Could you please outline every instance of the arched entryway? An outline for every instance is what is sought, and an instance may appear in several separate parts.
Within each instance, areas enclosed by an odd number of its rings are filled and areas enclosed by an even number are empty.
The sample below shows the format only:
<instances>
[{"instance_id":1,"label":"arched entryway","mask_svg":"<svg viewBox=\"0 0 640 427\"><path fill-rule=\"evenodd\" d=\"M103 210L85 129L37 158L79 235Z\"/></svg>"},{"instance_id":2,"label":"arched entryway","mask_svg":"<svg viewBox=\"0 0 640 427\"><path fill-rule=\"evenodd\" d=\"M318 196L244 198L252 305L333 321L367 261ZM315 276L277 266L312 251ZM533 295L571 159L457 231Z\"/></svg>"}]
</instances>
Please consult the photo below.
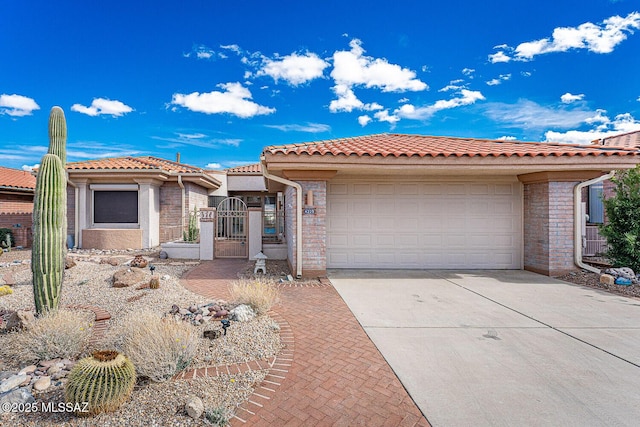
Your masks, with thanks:
<instances>
[{"instance_id":1,"label":"arched entryway","mask_svg":"<svg viewBox=\"0 0 640 427\"><path fill-rule=\"evenodd\" d=\"M215 232L215 258L248 258L248 244L247 240L248 232L248 212L246 204L239 198L235 197L228 197L220 202L217 207L216 213Z\"/></svg>"}]
</instances>

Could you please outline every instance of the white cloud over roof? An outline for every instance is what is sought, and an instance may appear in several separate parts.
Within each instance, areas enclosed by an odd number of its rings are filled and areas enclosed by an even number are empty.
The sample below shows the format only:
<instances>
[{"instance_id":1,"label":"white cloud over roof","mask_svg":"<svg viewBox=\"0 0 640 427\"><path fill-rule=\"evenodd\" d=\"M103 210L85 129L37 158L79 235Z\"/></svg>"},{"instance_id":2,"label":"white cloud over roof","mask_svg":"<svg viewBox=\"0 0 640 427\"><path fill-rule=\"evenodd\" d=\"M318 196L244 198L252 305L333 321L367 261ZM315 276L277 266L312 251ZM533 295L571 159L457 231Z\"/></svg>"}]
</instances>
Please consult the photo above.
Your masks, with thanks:
<instances>
[{"instance_id":1,"label":"white cloud over roof","mask_svg":"<svg viewBox=\"0 0 640 427\"><path fill-rule=\"evenodd\" d=\"M295 132L318 133L327 132L331 130L331 126L326 124L314 123L308 123L304 124L294 124L272 125L266 125L266 127L280 130L284 132Z\"/></svg>"},{"instance_id":2,"label":"white cloud over roof","mask_svg":"<svg viewBox=\"0 0 640 427\"><path fill-rule=\"evenodd\" d=\"M537 40L521 43L514 49L504 45L496 46L501 50L489 56L489 60L493 63L502 62L509 62L510 60L529 61L538 55L556 52L565 52L571 50L585 49L591 52L601 54L611 53L614 49L618 45L636 30L640 29L640 12L633 12L624 17L618 15L607 18L600 25L589 22L584 23L576 27L559 27L554 29L551 36Z\"/></svg>"},{"instance_id":3,"label":"white cloud over roof","mask_svg":"<svg viewBox=\"0 0 640 427\"><path fill-rule=\"evenodd\" d=\"M588 144L595 140L616 135L640 130L640 120L635 119L630 113L618 114L612 121L604 114L607 113L599 109L599 125L592 129L584 131L576 130L572 130L565 132L549 131L545 132L545 137L546 141L552 142L571 143Z\"/></svg>"},{"instance_id":4,"label":"white cloud over roof","mask_svg":"<svg viewBox=\"0 0 640 427\"><path fill-rule=\"evenodd\" d=\"M420 107L416 107L411 104L405 104L394 111L394 114L402 118L421 120L424 120L429 118L439 111L473 104L480 100L484 100L485 98L480 91L473 91L463 88L457 96L447 100L437 100L434 104Z\"/></svg>"},{"instance_id":5,"label":"white cloud over roof","mask_svg":"<svg viewBox=\"0 0 640 427\"><path fill-rule=\"evenodd\" d=\"M363 55L365 51L362 47L362 42L358 39L353 39L350 43L351 50L347 51L336 51L333 55L333 69L330 75L338 85L353 86L362 86L368 88L376 88L386 92L421 91L428 89L427 84L418 79L414 71L389 62L383 58L375 58Z\"/></svg>"},{"instance_id":6,"label":"white cloud over roof","mask_svg":"<svg viewBox=\"0 0 640 427\"><path fill-rule=\"evenodd\" d=\"M195 112L199 112L207 114L215 114L228 113L241 118L248 118L260 115L270 114L276 111L275 108L266 107L251 101L252 93L239 82L232 82L218 85L224 91L213 91L205 93L194 92L190 94L183 94L177 93L173 95L171 104L183 107Z\"/></svg>"},{"instance_id":7,"label":"white cloud over roof","mask_svg":"<svg viewBox=\"0 0 640 427\"><path fill-rule=\"evenodd\" d=\"M33 111L40 109L39 105L35 101L34 99L24 96L15 94L10 95L8 94L0 94L0 115L4 115L4 114L15 117L19 117L31 115Z\"/></svg>"},{"instance_id":8,"label":"white cloud over roof","mask_svg":"<svg viewBox=\"0 0 640 427\"><path fill-rule=\"evenodd\" d=\"M131 107L118 100L112 100L101 98L94 98L90 106L89 107L78 104L73 104L71 107L71 111L77 112L91 116L108 115L118 117L133 111Z\"/></svg>"},{"instance_id":9,"label":"white cloud over roof","mask_svg":"<svg viewBox=\"0 0 640 427\"><path fill-rule=\"evenodd\" d=\"M488 117L504 126L525 129L547 129L551 128L562 129L567 129L579 127L596 114L594 111L581 108L570 108L566 106L557 107L555 106L544 106L532 101L526 99L522 99L514 103L504 103L498 102L488 103L484 105L485 112Z\"/></svg>"},{"instance_id":10,"label":"white cloud over roof","mask_svg":"<svg viewBox=\"0 0 640 427\"><path fill-rule=\"evenodd\" d=\"M279 58L274 59L264 58L262 67L256 74L256 76L267 75L271 77L276 81L283 80L292 85L296 86L323 76L323 70L329 66L327 62L320 58L315 53L307 52L304 54L299 54L295 53Z\"/></svg>"}]
</instances>

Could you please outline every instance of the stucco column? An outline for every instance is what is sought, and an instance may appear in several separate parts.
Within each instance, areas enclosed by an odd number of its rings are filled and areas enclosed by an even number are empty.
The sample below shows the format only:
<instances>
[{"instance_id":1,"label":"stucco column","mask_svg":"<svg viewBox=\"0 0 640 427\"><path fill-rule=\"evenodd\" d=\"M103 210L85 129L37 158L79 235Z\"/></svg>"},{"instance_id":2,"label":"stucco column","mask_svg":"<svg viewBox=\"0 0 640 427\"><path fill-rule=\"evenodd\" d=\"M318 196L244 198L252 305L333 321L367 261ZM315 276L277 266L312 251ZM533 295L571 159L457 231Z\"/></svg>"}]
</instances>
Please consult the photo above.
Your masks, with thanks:
<instances>
[{"instance_id":1,"label":"stucco column","mask_svg":"<svg viewBox=\"0 0 640 427\"><path fill-rule=\"evenodd\" d=\"M160 219L159 220L160 206L160 195L159 189L162 184L161 182L153 179L140 179L135 181L139 184L138 199L138 216L139 226L142 230L142 248L149 248L160 245L159 233Z\"/></svg>"},{"instance_id":2,"label":"stucco column","mask_svg":"<svg viewBox=\"0 0 640 427\"><path fill-rule=\"evenodd\" d=\"M79 248L83 247L82 241L83 237L83 230L88 229L91 223L91 218L90 197L88 189L88 180L73 180L77 187L78 195L78 200L75 214L77 219L78 231L78 241L75 245Z\"/></svg>"},{"instance_id":3,"label":"stucco column","mask_svg":"<svg viewBox=\"0 0 640 427\"><path fill-rule=\"evenodd\" d=\"M215 212L216 208L201 208L199 212L200 214L200 260L214 260L214 252Z\"/></svg>"},{"instance_id":4,"label":"stucco column","mask_svg":"<svg viewBox=\"0 0 640 427\"><path fill-rule=\"evenodd\" d=\"M249 250L248 255L250 260L254 260L256 254L262 250L262 208L248 208L248 238Z\"/></svg>"}]
</instances>

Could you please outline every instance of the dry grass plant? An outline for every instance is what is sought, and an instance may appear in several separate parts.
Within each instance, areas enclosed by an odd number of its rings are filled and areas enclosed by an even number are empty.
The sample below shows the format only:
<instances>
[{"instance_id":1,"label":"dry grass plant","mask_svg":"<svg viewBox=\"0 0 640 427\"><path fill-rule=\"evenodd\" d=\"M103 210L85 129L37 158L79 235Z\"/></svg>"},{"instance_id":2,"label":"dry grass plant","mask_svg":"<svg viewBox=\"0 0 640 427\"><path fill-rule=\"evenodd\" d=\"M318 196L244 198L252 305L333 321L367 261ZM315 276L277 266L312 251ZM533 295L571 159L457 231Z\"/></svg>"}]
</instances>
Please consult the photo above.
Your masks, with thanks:
<instances>
[{"instance_id":1,"label":"dry grass plant","mask_svg":"<svg viewBox=\"0 0 640 427\"><path fill-rule=\"evenodd\" d=\"M254 279L242 279L232 282L230 289L231 296L233 301L240 304L249 304L258 315L266 314L270 309L274 305L279 301L279 291L274 282L267 279L259 278Z\"/></svg>"},{"instance_id":2,"label":"dry grass plant","mask_svg":"<svg viewBox=\"0 0 640 427\"><path fill-rule=\"evenodd\" d=\"M158 314L151 311L143 311L129 314L121 323L119 329L121 336L120 343L115 344L133 363L139 376L147 377L156 382L161 382L169 379L186 368L195 356L198 350L199 338L197 329L188 323L178 321L171 317L160 318Z\"/></svg>"},{"instance_id":3,"label":"dry grass plant","mask_svg":"<svg viewBox=\"0 0 640 427\"><path fill-rule=\"evenodd\" d=\"M48 313L39 317L26 329L9 333L4 338L0 352L2 356L16 363L23 364L58 358L75 359L88 350L89 342L91 336L94 316L92 312L80 311L73 311L61 309L54 313Z\"/></svg>"}]
</instances>

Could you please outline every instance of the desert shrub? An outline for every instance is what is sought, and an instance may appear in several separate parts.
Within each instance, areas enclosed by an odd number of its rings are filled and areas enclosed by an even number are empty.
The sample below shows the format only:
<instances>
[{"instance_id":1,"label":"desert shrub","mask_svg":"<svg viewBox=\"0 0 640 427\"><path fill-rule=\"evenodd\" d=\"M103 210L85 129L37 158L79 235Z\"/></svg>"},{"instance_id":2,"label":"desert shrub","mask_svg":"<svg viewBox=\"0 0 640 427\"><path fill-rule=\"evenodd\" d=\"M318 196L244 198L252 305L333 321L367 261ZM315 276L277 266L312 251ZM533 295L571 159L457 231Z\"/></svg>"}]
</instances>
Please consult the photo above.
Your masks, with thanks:
<instances>
[{"instance_id":1,"label":"desert shrub","mask_svg":"<svg viewBox=\"0 0 640 427\"><path fill-rule=\"evenodd\" d=\"M600 229L601 234L607 239L608 248L605 255L613 262L615 267L629 267L636 271L640 271L640 169L637 167L631 170L621 171L611 180L616 184L615 196L604 200L605 209L608 221Z\"/></svg>"},{"instance_id":2,"label":"desert shrub","mask_svg":"<svg viewBox=\"0 0 640 427\"><path fill-rule=\"evenodd\" d=\"M0 228L0 246L1 246L6 249L10 250L11 248L12 247L7 245L7 242L10 242L12 246L13 245L15 241L14 236L11 229L7 228ZM7 240L7 236L9 236L9 240Z\"/></svg>"},{"instance_id":3,"label":"desert shrub","mask_svg":"<svg viewBox=\"0 0 640 427\"><path fill-rule=\"evenodd\" d=\"M9 295L13 293L13 291L11 287L6 285L2 285L4 286L0 286L0 296Z\"/></svg>"},{"instance_id":4,"label":"desert shrub","mask_svg":"<svg viewBox=\"0 0 640 427\"><path fill-rule=\"evenodd\" d=\"M241 279L232 283L230 287L230 291L233 301L240 304L248 304L258 315L265 314L279 299L279 292L274 283L264 279Z\"/></svg>"},{"instance_id":5,"label":"desert shrub","mask_svg":"<svg viewBox=\"0 0 640 427\"><path fill-rule=\"evenodd\" d=\"M1 350L5 357L21 363L28 363L59 358L75 359L87 350L91 334L91 330L94 314L88 312L61 310L55 312L47 313L40 316L26 329L8 334Z\"/></svg>"},{"instance_id":6,"label":"desert shrub","mask_svg":"<svg viewBox=\"0 0 640 427\"><path fill-rule=\"evenodd\" d=\"M186 368L197 353L199 338L196 328L187 323L178 321L171 317L160 318L156 313L149 311L144 311L129 314L122 322L121 327L122 333L121 350L133 363L139 376L147 377L154 381L161 382L169 379Z\"/></svg>"},{"instance_id":7,"label":"desert shrub","mask_svg":"<svg viewBox=\"0 0 640 427\"><path fill-rule=\"evenodd\" d=\"M230 416L226 408L222 406L205 411L205 419L210 423L216 426L223 427L228 425Z\"/></svg>"}]
</instances>

